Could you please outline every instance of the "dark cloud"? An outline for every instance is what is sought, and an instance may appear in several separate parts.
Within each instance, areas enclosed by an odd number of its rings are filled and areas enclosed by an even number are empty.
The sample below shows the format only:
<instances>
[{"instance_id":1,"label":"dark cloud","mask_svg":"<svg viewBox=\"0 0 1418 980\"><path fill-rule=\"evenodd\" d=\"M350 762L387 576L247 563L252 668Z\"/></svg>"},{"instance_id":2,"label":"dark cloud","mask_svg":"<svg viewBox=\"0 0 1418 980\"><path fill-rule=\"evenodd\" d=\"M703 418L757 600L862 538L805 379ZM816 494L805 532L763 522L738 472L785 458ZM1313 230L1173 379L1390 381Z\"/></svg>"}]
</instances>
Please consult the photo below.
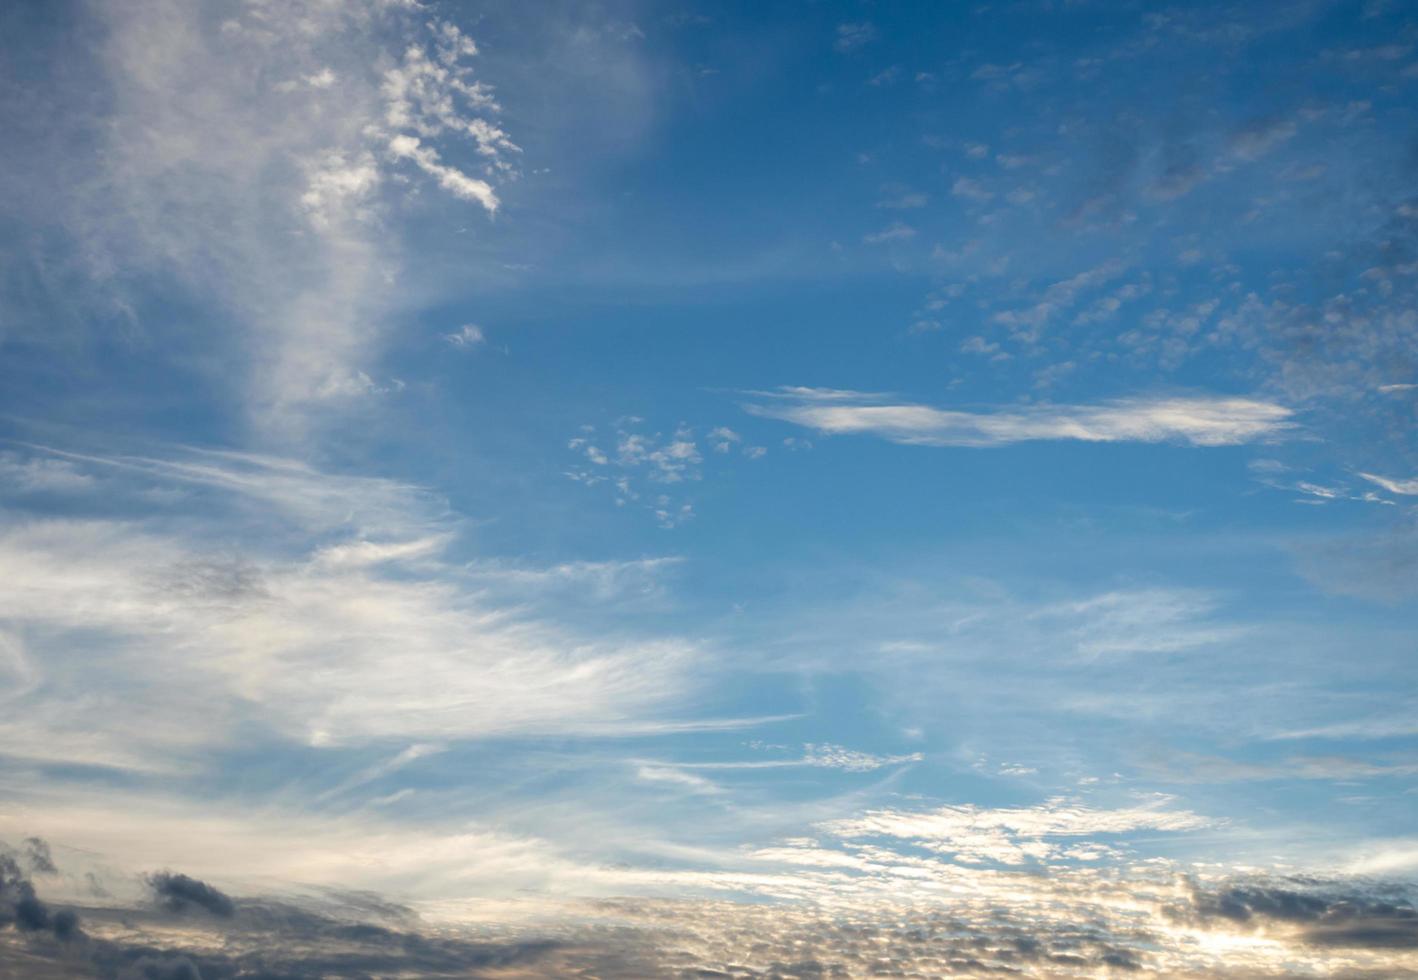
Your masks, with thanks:
<instances>
[{"instance_id":1,"label":"dark cloud","mask_svg":"<svg viewBox=\"0 0 1418 980\"><path fill-rule=\"evenodd\" d=\"M362 922L353 922L286 903L254 901L242 903L241 915L199 920L189 932L190 948L172 945L171 932L163 927L166 910L92 909L87 914L102 932L124 938L89 937L80 950L22 948L0 944L0 978L43 976L121 980L299 980L396 976L477 978L498 976L555 977L584 975L563 954L563 943L538 939L521 942L479 942ZM656 974L590 954L584 962L597 964L603 976L646 976ZM31 965L44 961L47 973Z\"/></svg>"},{"instance_id":2,"label":"dark cloud","mask_svg":"<svg viewBox=\"0 0 1418 980\"><path fill-rule=\"evenodd\" d=\"M197 906L215 916L228 917L235 913L235 905L227 895L206 883L183 874L163 871L150 875L146 881L163 906L170 911L181 912L192 906Z\"/></svg>"},{"instance_id":3,"label":"dark cloud","mask_svg":"<svg viewBox=\"0 0 1418 980\"><path fill-rule=\"evenodd\" d=\"M1194 888L1190 913L1182 916L1204 924L1219 919L1249 927L1285 922L1296 927L1302 942L1320 946L1377 949L1418 949L1418 909L1404 896L1337 891L1330 884L1299 881L1293 884L1234 884L1214 890Z\"/></svg>"},{"instance_id":4,"label":"dark cloud","mask_svg":"<svg viewBox=\"0 0 1418 980\"><path fill-rule=\"evenodd\" d=\"M70 910L52 911L37 895L33 884L15 859L9 855L0 854L0 932L12 928L23 934L47 934L62 941L80 936L78 915Z\"/></svg>"},{"instance_id":5,"label":"dark cloud","mask_svg":"<svg viewBox=\"0 0 1418 980\"><path fill-rule=\"evenodd\" d=\"M38 837L29 837L24 842L27 859L32 873L39 874L52 875L57 874L58 870L52 859L50 848L47 842Z\"/></svg>"},{"instance_id":6,"label":"dark cloud","mask_svg":"<svg viewBox=\"0 0 1418 980\"><path fill-rule=\"evenodd\" d=\"M203 980L203 975L198 965L186 956L165 957L159 956L144 956L127 967L122 976L123 980Z\"/></svg>"}]
</instances>

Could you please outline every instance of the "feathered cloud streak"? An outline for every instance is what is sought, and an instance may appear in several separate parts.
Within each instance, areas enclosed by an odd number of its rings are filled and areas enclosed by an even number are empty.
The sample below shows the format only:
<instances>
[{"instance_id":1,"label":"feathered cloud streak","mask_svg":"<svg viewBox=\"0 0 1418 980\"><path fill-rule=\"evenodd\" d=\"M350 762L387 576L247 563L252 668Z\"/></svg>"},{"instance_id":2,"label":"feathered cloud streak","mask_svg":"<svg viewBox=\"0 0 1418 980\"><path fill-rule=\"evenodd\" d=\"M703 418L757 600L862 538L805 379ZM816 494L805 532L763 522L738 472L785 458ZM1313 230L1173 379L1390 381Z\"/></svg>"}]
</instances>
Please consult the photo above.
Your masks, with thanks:
<instances>
[{"instance_id":1,"label":"feathered cloud streak","mask_svg":"<svg viewBox=\"0 0 1418 980\"><path fill-rule=\"evenodd\" d=\"M1042 440L1071 440L1089 442L1179 442L1203 447L1233 445L1279 438L1295 428L1291 410L1276 404L1243 398L1187 397L1121 399L1096 405L1044 405L973 412L942 409L926 405L894 401L887 395L829 389L784 387L745 407L751 414L790 422L828 435L866 434L905 444L951 447L987 447Z\"/></svg>"},{"instance_id":2,"label":"feathered cloud streak","mask_svg":"<svg viewBox=\"0 0 1418 980\"><path fill-rule=\"evenodd\" d=\"M168 458L69 456L65 461L95 482L87 507L66 518L31 517L0 530L0 632L5 711L0 724L9 751L33 758L156 771L182 767L194 753L231 742L239 728L252 724L308 745L335 745L389 738L420 740L522 733L647 731L683 690L695 647L682 639L602 632L593 639L531 612L534 596L521 577L449 560L458 524L434 495L393 481L326 474L287 460L249 455L187 453ZM198 531L183 515L193 506L207 514ZM589 569L590 587L604 588L605 569ZM100 514L111 503L126 508L122 518ZM128 706L142 702L162 709L136 712Z\"/></svg>"}]
</instances>

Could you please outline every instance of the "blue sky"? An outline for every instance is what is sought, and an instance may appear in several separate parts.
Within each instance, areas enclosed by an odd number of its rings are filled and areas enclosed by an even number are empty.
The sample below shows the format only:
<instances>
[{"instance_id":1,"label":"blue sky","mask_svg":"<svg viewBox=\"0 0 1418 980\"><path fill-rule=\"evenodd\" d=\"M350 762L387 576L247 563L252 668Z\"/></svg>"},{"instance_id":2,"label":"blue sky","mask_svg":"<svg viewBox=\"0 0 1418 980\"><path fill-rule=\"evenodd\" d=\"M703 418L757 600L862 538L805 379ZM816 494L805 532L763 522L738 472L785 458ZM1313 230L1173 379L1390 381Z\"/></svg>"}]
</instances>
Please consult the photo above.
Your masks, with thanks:
<instances>
[{"instance_id":1,"label":"blue sky","mask_svg":"<svg viewBox=\"0 0 1418 980\"><path fill-rule=\"evenodd\" d=\"M88 3L14 3L2 13L0 217L0 976L856 976L889 969L917 975L1417 976L1418 764L1418 441L1418 23L1403 3L554 3L351 0Z\"/></svg>"}]
</instances>

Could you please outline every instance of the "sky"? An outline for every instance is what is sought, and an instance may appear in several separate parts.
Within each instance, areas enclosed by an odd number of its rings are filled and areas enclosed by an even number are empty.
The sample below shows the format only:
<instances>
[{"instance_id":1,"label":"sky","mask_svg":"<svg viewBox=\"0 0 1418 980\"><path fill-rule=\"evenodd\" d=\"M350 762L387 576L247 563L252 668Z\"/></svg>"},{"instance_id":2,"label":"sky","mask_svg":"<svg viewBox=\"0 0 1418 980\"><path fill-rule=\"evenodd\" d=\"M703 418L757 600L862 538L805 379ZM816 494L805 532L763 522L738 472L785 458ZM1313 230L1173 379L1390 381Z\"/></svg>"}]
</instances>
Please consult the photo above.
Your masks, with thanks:
<instances>
[{"instance_id":1,"label":"sky","mask_svg":"<svg viewBox=\"0 0 1418 980\"><path fill-rule=\"evenodd\" d=\"M1418 11L1400 0L1250 2L735 0L15 0L0 11L0 978L127 980L424 977L1418 977Z\"/></svg>"}]
</instances>

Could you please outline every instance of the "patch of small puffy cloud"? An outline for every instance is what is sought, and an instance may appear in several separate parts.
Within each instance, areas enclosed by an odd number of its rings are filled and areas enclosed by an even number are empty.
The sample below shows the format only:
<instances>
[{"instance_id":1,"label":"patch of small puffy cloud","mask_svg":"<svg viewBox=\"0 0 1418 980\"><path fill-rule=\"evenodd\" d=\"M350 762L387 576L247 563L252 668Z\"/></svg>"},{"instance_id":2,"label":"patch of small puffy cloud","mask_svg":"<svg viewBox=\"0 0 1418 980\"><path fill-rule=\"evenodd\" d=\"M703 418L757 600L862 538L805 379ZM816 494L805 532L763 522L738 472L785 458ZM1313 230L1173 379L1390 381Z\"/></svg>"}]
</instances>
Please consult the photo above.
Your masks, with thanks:
<instances>
[{"instance_id":1,"label":"patch of small puffy cloud","mask_svg":"<svg viewBox=\"0 0 1418 980\"><path fill-rule=\"evenodd\" d=\"M1122 274L1124 267L1119 262L1107 262L1064 279L1055 281L1043 290L1037 301L1026 307L1002 311L992 315L993 322L1008 329L1014 339L1024 343L1033 343L1038 341L1053 318L1074 305L1081 294L1115 279Z\"/></svg>"},{"instance_id":2,"label":"patch of small puffy cloud","mask_svg":"<svg viewBox=\"0 0 1418 980\"><path fill-rule=\"evenodd\" d=\"M715 426L702 435L683 423L670 433L642 431L639 417L621 418L613 432L599 438L594 426L582 426L582 434L569 439L566 447L579 458L576 466L566 471L567 478L592 488L604 484L613 490L616 505L648 508L660 526L670 529L693 517L693 502L677 495L678 490L703 478L704 457L700 441L716 458L736 453L753 461L767 455L767 447L745 444L742 434L726 426Z\"/></svg>"},{"instance_id":3,"label":"patch of small puffy cloud","mask_svg":"<svg viewBox=\"0 0 1418 980\"><path fill-rule=\"evenodd\" d=\"M1174 442L1205 447L1235 445L1283 438L1295 429L1292 410L1274 403L1237 397L1201 396L1121 399L1096 405L1043 405L978 412L941 409L921 404L896 402L881 394L784 387L763 400L743 406L750 414L790 422L828 435L869 434L902 444L948 447L986 447L1041 440L1072 440L1090 442Z\"/></svg>"}]
</instances>

